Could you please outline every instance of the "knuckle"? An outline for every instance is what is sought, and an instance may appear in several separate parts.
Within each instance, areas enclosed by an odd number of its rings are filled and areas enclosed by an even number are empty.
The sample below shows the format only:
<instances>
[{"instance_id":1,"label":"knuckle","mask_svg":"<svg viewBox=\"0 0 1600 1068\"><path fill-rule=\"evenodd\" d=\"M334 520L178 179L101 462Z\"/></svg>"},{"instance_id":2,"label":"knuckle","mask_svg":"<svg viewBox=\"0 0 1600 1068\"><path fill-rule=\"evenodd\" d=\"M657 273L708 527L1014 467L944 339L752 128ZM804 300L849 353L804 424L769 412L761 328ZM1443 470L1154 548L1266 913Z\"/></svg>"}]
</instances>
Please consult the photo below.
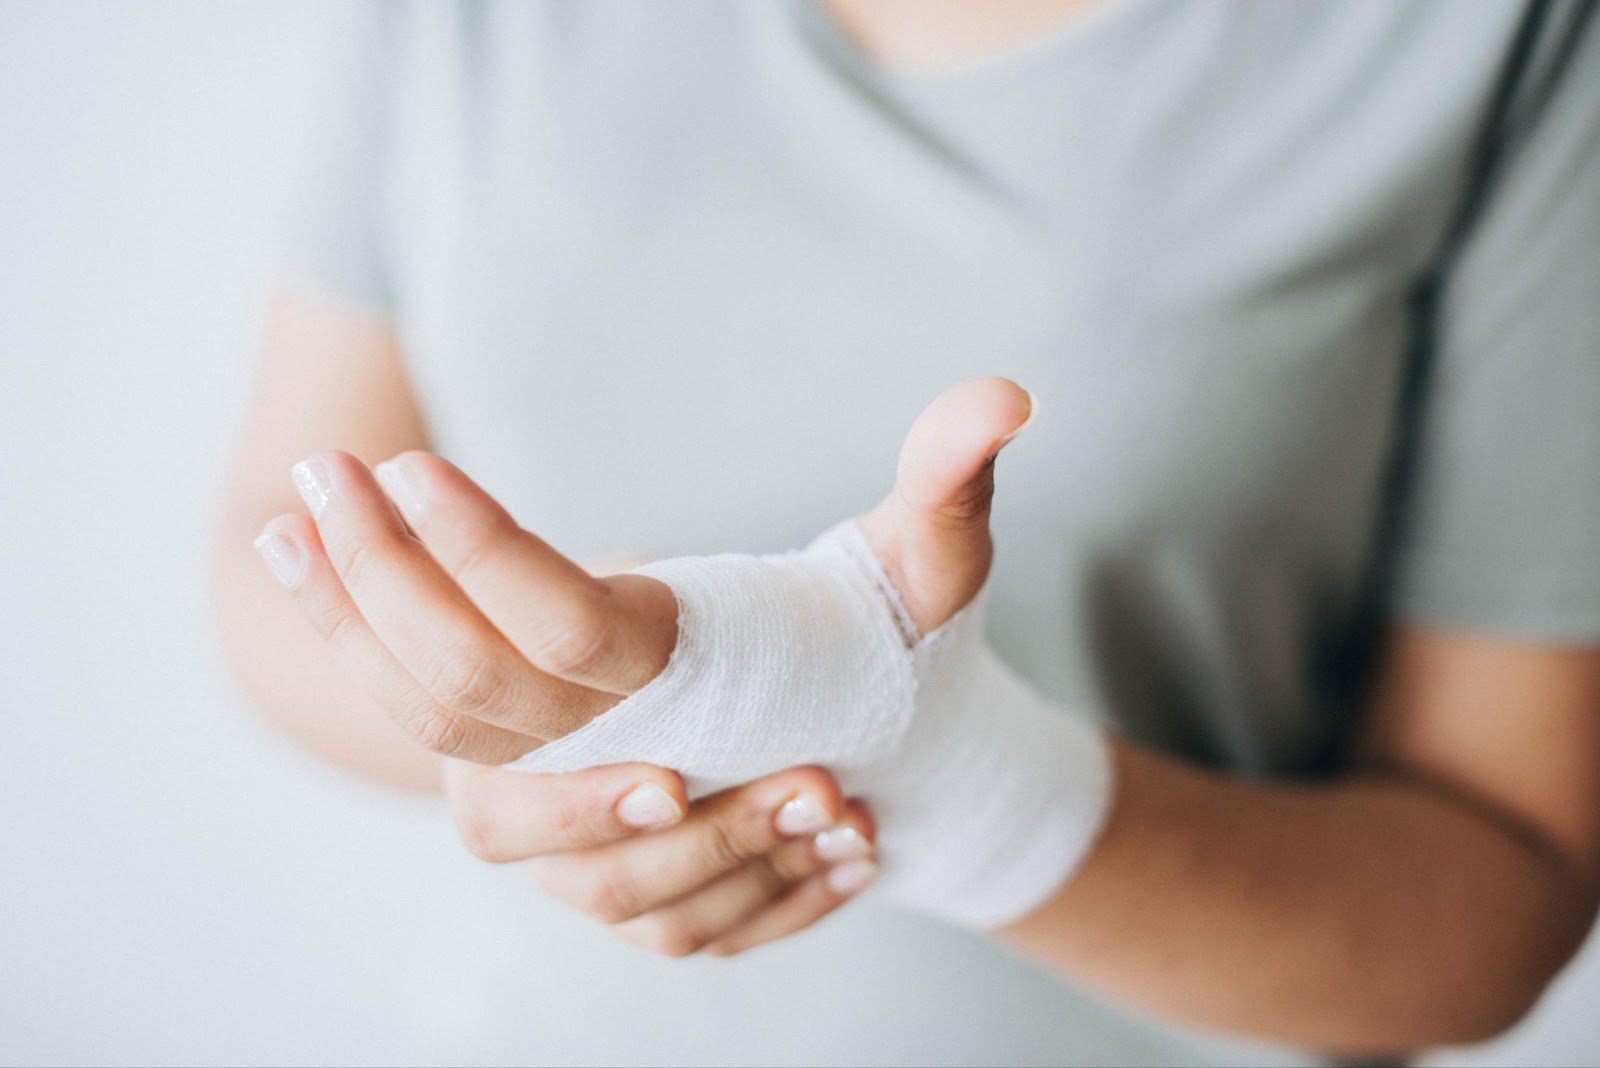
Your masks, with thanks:
<instances>
[{"instance_id":1,"label":"knuckle","mask_svg":"<svg viewBox=\"0 0 1600 1068\"><path fill-rule=\"evenodd\" d=\"M629 937L639 944L653 952L669 957L680 958L695 954L707 944L707 938L676 917L648 914L630 924Z\"/></svg>"},{"instance_id":2,"label":"knuckle","mask_svg":"<svg viewBox=\"0 0 1600 1068\"><path fill-rule=\"evenodd\" d=\"M495 705L501 697L504 687L503 681L488 658L472 649L445 648L436 655L424 670L420 680L424 688L433 699L450 711L467 716L474 716Z\"/></svg>"},{"instance_id":3,"label":"knuckle","mask_svg":"<svg viewBox=\"0 0 1600 1068\"><path fill-rule=\"evenodd\" d=\"M324 643L335 646L344 644L353 632L356 618L346 605L337 601L313 605L309 615L314 631Z\"/></svg>"},{"instance_id":4,"label":"knuckle","mask_svg":"<svg viewBox=\"0 0 1600 1068\"><path fill-rule=\"evenodd\" d=\"M358 588L364 584L374 564L376 550L373 545L366 541L357 541L349 546L335 563L335 569L348 588Z\"/></svg>"},{"instance_id":5,"label":"knuckle","mask_svg":"<svg viewBox=\"0 0 1600 1068\"><path fill-rule=\"evenodd\" d=\"M992 479L984 478L968 493L959 498L941 504L934 510L933 519L954 525L965 526L985 517L990 512L995 492L995 488Z\"/></svg>"},{"instance_id":6,"label":"knuckle","mask_svg":"<svg viewBox=\"0 0 1600 1068\"><path fill-rule=\"evenodd\" d=\"M583 799L568 796L555 801L552 808L551 817L560 840L570 847L594 843L611 837L609 820L596 811L593 805Z\"/></svg>"},{"instance_id":7,"label":"knuckle","mask_svg":"<svg viewBox=\"0 0 1600 1068\"><path fill-rule=\"evenodd\" d=\"M537 638L531 659L541 668L558 676L580 675L586 673L604 660L609 650L612 637L611 631L602 612L586 610L576 612L552 624Z\"/></svg>"},{"instance_id":8,"label":"knuckle","mask_svg":"<svg viewBox=\"0 0 1600 1068\"><path fill-rule=\"evenodd\" d=\"M754 851L743 839L732 818L710 820L699 837L699 847L702 861L708 869L720 871L735 868L749 860Z\"/></svg>"},{"instance_id":9,"label":"knuckle","mask_svg":"<svg viewBox=\"0 0 1600 1068\"><path fill-rule=\"evenodd\" d=\"M768 883L770 889L775 890L800 881L816 871L820 865L810 838L784 843L761 857L760 871L763 881Z\"/></svg>"},{"instance_id":10,"label":"knuckle","mask_svg":"<svg viewBox=\"0 0 1600 1068\"><path fill-rule=\"evenodd\" d=\"M478 859L490 863L506 863L513 858L507 852L501 839L498 826L482 806L468 803L457 805L455 820L458 834L468 852Z\"/></svg>"},{"instance_id":11,"label":"knuckle","mask_svg":"<svg viewBox=\"0 0 1600 1068\"><path fill-rule=\"evenodd\" d=\"M488 569L492 571L495 559L505 547L519 532L514 522L501 513L482 517L456 532L460 540L451 569L456 579L469 580L478 573Z\"/></svg>"},{"instance_id":12,"label":"knuckle","mask_svg":"<svg viewBox=\"0 0 1600 1068\"><path fill-rule=\"evenodd\" d=\"M455 716L435 709L429 709L402 718L402 726L408 736L421 745L444 756L453 757L464 757L470 738L463 722Z\"/></svg>"},{"instance_id":13,"label":"knuckle","mask_svg":"<svg viewBox=\"0 0 1600 1068\"><path fill-rule=\"evenodd\" d=\"M628 883L609 875L590 879L580 889L575 903L583 911L606 924L619 924L632 920L641 915L643 908L638 894Z\"/></svg>"}]
</instances>

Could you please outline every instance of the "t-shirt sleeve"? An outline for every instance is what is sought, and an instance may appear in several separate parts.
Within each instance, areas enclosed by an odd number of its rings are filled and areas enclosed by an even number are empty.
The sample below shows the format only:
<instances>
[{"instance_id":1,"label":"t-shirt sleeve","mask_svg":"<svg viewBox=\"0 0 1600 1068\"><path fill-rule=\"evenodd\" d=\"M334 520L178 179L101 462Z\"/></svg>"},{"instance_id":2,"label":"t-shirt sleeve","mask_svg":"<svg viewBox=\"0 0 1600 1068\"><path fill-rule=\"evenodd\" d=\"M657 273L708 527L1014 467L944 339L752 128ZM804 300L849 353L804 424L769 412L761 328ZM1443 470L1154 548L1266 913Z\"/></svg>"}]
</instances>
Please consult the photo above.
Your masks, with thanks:
<instances>
[{"instance_id":1,"label":"t-shirt sleeve","mask_svg":"<svg viewBox=\"0 0 1600 1068\"><path fill-rule=\"evenodd\" d=\"M1401 617L1470 629L1563 640L1600 640L1600 31L1591 19L1538 110L1526 117L1450 272L1440 299L1435 352L1421 409L1414 478L1407 489L1406 519L1396 555L1391 608Z\"/></svg>"},{"instance_id":2,"label":"t-shirt sleeve","mask_svg":"<svg viewBox=\"0 0 1600 1068\"><path fill-rule=\"evenodd\" d=\"M387 314L392 302L384 245L381 200L385 111L384 14L379 4L355 5L335 29L336 38L316 76L308 125L303 131L286 196L274 266L275 281L284 288L313 292Z\"/></svg>"}]
</instances>

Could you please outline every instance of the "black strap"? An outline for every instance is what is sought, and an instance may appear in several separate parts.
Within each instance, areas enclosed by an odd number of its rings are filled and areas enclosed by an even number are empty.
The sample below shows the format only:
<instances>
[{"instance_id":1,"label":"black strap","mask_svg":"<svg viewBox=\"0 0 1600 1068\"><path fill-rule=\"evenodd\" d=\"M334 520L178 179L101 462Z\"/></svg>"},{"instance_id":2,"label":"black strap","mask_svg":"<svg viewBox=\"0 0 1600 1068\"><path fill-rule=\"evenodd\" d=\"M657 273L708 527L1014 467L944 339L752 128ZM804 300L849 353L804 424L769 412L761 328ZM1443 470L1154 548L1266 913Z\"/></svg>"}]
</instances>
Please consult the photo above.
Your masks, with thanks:
<instances>
[{"instance_id":1,"label":"black strap","mask_svg":"<svg viewBox=\"0 0 1600 1068\"><path fill-rule=\"evenodd\" d=\"M1366 575L1357 602L1353 645L1326 666L1327 691L1335 708L1362 707L1383 633L1388 593L1394 580L1399 550L1410 515L1409 503L1416 475L1437 344L1440 302L1448 279L1514 148L1529 136L1543 114L1600 1L1587 0L1530 0L1508 47L1470 154L1464 187L1427 269L1412 283L1407 302L1410 330L1393 421L1394 435L1389 450ZM1337 717L1344 729L1353 730L1353 720ZM1349 737L1348 733L1332 747L1337 754Z\"/></svg>"}]
</instances>

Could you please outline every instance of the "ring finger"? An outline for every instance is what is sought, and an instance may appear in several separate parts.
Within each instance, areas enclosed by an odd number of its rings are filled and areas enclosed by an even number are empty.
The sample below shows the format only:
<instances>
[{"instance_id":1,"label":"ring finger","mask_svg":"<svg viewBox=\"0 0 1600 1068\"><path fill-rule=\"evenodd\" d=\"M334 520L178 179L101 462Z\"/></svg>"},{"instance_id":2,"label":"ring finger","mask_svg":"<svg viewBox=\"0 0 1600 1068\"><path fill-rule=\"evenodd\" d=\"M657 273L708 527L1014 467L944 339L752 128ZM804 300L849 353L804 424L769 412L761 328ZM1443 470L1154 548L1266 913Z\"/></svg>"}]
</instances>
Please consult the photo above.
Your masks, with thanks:
<instances>
[{"instance_id":1,"label":"ring finger","mask_svg":"<svg viewBox=\"0 0 1600 1068\"><path fill-rule=\"evenodd\" d=\"M825 875L837 866L868 864L873 852L870 836L870 822L860 805L852 803L835 826L813 838L787 841L736 870L675 901L614 926L615 933L626 940L667 956L690 955L740 929L768 909L786 901L797 890L818 881L823 893L806 895L801 908L787 908L782 915L791 919L806 917L794 930L812 923L847 899L852 891L842 893Z\"/></svg>"},{"instance_id":2,"label":"ring finger","mask_svg":"<svg viewBox=\"0 0 1600 1068\"><path fill-rule=\"evenodd\" d=\"M462 721L481 721L544 740L562 736L612 706L619 698L541 673L487 620L403 525L366 466L345 453L321 453L296 466L295 480L316 521L327 554L350 597L375 634L438 705Z\"/></svg>"},{"instance_id":3,"label":"ring finger","mask_svg":"<svg viewBox=\"0 0 1600 1068\"><path fill-rule=\"evenodd\" d=\"M267 524L255 545L278 578L288 587L301 611L321 639L333 647L375 701L410 735L431 748L450 748L461 757L486 763L504 763L535 747L537 740L493 725L468 720L439 705L391 653L375 633L349 595L326 554L316 524L304 515L284 515Z\"/></svg>"}]
</instances>

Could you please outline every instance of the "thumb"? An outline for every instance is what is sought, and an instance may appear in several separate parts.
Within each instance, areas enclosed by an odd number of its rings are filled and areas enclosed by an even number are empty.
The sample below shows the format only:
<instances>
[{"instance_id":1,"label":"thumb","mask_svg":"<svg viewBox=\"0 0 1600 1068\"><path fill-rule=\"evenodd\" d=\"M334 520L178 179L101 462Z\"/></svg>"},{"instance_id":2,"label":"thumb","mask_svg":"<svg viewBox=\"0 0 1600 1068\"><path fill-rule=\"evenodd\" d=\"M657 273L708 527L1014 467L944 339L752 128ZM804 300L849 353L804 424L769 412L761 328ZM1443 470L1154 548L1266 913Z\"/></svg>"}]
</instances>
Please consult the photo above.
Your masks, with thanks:
<instances>
[{"instance_id":1,"label":"thumb","mask_svg":"<svg viewBox=\"0 0 1600 1068\"><path fill-rule=\"evenodd\" d=\"M895 490L859 526L899 592L909 615L924 634L943 623L976 596L987 576L993 554L988 518L994 491L994 456L1032 419L1036 405L1032 394L1005 378L972 379L946 390L921 413L908 433L900 453Z\"/></svg>"}]
</instances>

